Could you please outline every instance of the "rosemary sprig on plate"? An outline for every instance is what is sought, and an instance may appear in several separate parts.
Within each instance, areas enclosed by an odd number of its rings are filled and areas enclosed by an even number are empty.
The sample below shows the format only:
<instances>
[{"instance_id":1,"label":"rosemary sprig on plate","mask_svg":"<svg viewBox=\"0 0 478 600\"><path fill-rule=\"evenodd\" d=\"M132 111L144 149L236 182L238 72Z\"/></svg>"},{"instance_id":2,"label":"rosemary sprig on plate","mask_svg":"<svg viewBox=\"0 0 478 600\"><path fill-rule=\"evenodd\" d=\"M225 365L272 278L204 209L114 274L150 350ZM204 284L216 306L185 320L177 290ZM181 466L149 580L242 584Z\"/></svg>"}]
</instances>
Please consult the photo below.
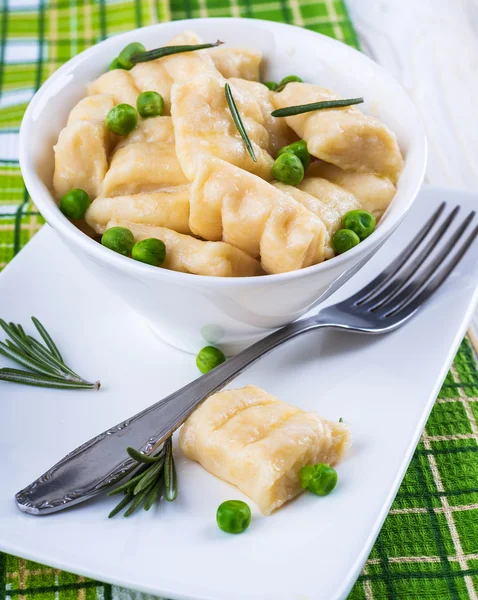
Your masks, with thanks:
<instances>
[{"instance_id":1,"label":"rosemary sprig on plate","mask_svg":"<svg viewBox=\"0 0 478 600\"><path fill-rule=\"evenodd\" d=\"M146 62L158 59L167 56L175 54L211 48L221 45L224 42L218 40L214 43L210 43L194 45L187 45L167 46L135 54L130 59L132 63L136 64L142 62Z\"/></svg>"},{"instance_id":2,"label":"rosemary sprig on plate","mask_svg":"<svg viewBox=\"0 0 478 600\"><path fill-rule=\"evenodd\" d=\"M250 139L246 131L234 100L231 89L229 83L225 83L225 96L233 119L237 129L243 139L247 149L253 161L257 163L257 159Z\"/></svg>"},{"instance_id":3,"label":"rosemary sprig on plate","mask_svg":"<svg viewBox=\"0 0 478 600\"><path fill-rule=\"evenodd\" d=\"M284 117L293 116L318 110L350 106L353 105L365 102L363 98L353 98L351 99L343 99L322 101L308 104L286 107L274 110L271 115L275 117Z\"/></svg>"},{"instance_id":4,"label":"rosemary sprig on plate","mask_svg":"<svg viewBox=\"0 0 478 600\"><path fill-rule=\"evenodd\" d=\"M178 492L176 472L172 448L172 441L171 437L166 440L161 450L152 455L146 455L130 447L126 448L129 455L136 463L122 476L125 477L138 468L132 478L125 483L108 492L108 497L124 492L125 496L107 517L112 518L123 509L130 505L124 514L124 518L130 516L139 506L143 505L144 510L148 511L156 501L160 501L163 496L168 501L175 501Z\"/></svg>"},{"instance_id":5,"label":"rosemary sprig on plate","mask_svg":"<svg viewBox=\"0 0 478 600\"><path fill-rule=\"evenodd\" d=\"M0 342L0 354L22 366L28 369L28 371L10 368L0 368L0 381L4 381L32 386L62 389L88 389L97 390L101 387L99 381L94 383L86 381L66 365L55 343L45 328L38 319L32 317L33 322L44 343L25 333L21 324L7 323L0 318L0 326L10 338L4 342Z\"/></svg>"}]
</instances>

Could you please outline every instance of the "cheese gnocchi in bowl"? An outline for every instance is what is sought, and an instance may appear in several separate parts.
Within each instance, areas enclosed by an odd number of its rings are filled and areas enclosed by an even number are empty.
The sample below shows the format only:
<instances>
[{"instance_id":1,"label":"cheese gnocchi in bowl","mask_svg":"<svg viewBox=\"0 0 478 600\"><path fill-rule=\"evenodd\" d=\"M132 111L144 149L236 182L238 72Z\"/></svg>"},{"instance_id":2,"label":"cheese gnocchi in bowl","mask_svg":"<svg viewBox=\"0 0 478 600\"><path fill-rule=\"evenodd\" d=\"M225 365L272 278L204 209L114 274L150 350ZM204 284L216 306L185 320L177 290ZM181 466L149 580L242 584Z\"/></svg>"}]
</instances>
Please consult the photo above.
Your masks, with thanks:
<instances>
[{"instance_id":1,"label":"cheese gnocchi in bowl","mask_svg":"<svg viewBox=\"0 0 478 600\"><path fill-rule=\"evenodd\" d=\"M266 21L226 18L164 23L115 36L90 48L65 64L40 88L27 109L20 132L20 161L24 179L34 202L74 256L100 282L134 308L170 344L195 353L207 343L232 354L274 329L299 317L344 283L383 243L407 213L422 182L426 159L426 143L418 114L401 86L366 56L334 40L300 28ZM294 107L320 103L320 109L289 113ZM209 47L176 52L178 47L205 45ZM161 49L162 55L151 58L148 49ZM147 60L133 62L143 53Z\"/></svg>"},{"instance_id":2,"label":"cheese gnocchi in bowl","mask_svg":"<svg viewBox=\"0 0 478 600\"><path fill-rule=\"evenodd\" d=\"M260 82L261 65L267 58L257 51L204 42L194 31L183 31L158 50L146 51L142 44L132 43L123 49L108 71L88 84L85 96L73 107L55 145L54 191L64 214L74 220L83 215L87 224L107 248L151 265L197 275L241 277L284 273L315 265L346 251L373 233L374 228L392 200L404 162L395 134L381 121L360 111L355 105L363 99L348 100L314 82L304 83L299 76L286 76L279 82ZM147 250L149 239L161 240L166 250L159 255ZM132 233L133 246L118 241L126 229Z\"/></svg>"}]
</instances>

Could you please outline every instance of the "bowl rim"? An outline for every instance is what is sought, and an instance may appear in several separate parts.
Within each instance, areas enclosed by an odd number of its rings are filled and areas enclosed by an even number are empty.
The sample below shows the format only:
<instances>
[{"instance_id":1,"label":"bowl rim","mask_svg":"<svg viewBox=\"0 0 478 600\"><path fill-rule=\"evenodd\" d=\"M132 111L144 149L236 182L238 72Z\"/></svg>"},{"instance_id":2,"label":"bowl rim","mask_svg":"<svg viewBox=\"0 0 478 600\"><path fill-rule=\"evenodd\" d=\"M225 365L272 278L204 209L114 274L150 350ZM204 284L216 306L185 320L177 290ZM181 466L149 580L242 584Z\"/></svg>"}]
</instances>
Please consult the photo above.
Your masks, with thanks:
<instances>
[{"instance_id":1,"label":"bowl rim","mask_svg":"<svg viewBox=\"0 0 478 600\"><path fill-rule=\"evenodd\" d=\"M22 175L33 202L47 222L60 235L81 248L90 258L95 257L113 267L137 275L174 281L179 284L199 284L213 287L246 286L294 281L345 266L354 258L354 264L359 262L362 257L369 255L387 239L407 214L423 183L427 161L427 141L422 121L414 104L402 86L380 65L358 50L340 41L298 26L267 20L231 17L196 18L158 23L112 36L79 53L60 67L42 84L29 103L22 120L19 138L19 161ZM339 48L353 54L370 67L379 72L384 81L401 90L420 129L415 134L419 160L415 164L416 174L408 192L408 198L401 212L381 225L372 235L347 252L320 263L290 272L243 277L199 275L164 269L138 262L107 249L84 233L63 215L50 191L42 189L45 184L37 173L30 155L28 142L35 128L35 121L32 116L55 82L74 69L85 60L139 31L159 29L172 24L194 29L194 24L207 22L235 22L241 26L249 24L274 29L299 30L302 35L321 38L321 43L331 46L332 50Z\"/></svg>"}]
</instances>

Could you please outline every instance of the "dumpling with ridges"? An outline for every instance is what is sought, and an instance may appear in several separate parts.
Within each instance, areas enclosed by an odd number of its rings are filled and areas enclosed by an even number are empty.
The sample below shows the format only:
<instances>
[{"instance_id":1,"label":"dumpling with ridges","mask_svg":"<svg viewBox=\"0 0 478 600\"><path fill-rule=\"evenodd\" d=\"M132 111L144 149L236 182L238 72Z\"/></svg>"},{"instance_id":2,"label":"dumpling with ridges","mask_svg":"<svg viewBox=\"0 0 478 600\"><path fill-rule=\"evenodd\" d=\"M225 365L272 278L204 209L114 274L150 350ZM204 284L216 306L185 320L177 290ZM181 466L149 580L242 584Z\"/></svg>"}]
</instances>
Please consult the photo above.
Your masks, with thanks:
<instances>
[{"instance_id":1,"label":"dumpling with ridges","mask_svg":"<svg viewBox=\"0 0 478 600\"><path fill-rule=\"evenodd\" d=\"M166 143L175 144L174 130L171 117L165 116L159 116L145 119L139 119L136 128L126 136L120 139L116 147L116 151L120 148L131 144L140 142L149 143Z\"/></svg>"},{"instance_id":2,"label":"dumpling with ridges","mask_svg":"<svg viewBox=\"0 0 478 600\"><path fill-rule=\"evenodd\" d=\"M161 59L137 64L130 71L131 75L134 79L135 84L139 92L156 92L161 95L164 101L164 114L169 115L171 111L171 88L174 82L163 64L161 64Z\"/></svg>"},{"instance_id":3,"label":"dumpling with ridges","mask_svg":"<svg viewBox=\"0 0 478 600\"><path fill-rule=\"evenodd\" d=\"M272 185L304 206L311 212L319 216L326 228L324 239L324 259L328 259L334 256L334 251L332 246L331 237L327 224L333 220L336 216L335 212L329 209L316 198L294 186L287 185L281 182L273 182Z\"/></svg>"},{"instance_id":4,"label":"dumpling with ridges","mask_svg":"<svg viewBox=\"0 0 478 600\"><path fill-rule=\"evenodd\" d=\"M325 226L319 218L289 196L278 190L260 178L220 159L201 157L196 177L191 188L190 227L194 234L210 240L223 240L261 260L262 268L268 273L279 273L299 269L324 260Z\"/></svg>"},{"instance_id":5,"label":"dumpling with ridges","mask_svg":"<svg viewBox=\"0 0 478 600\"><path fill-rule=\"evenodd\" d=\"M143 193L132 195L109 197L97 197L86 212L86 221L97 233L102 234L106 229L108 222L115 220L128 221L140 224L164 227L175 230L180 233L189 234L189 185L183 185L166 192Z\"/></svg>"},{"instance_id":6,"label":"dumpling with ridges","mask_svg":"<svg viewBox=\"0 0 478 600\"><path fill-rule=\"evenodd\" d=\"M61 131L57 143L54 147L55 157L55 167L53 185L57 198L61 198L66 193L73 189L78 188L84 190L92 199L98 196L106 173L108 168L107 149L109 142L109 135L100 124L83 121L75 121Z\"/></svg>"},{"instance_id":7,"label":"dumpling with ridges","mask_svg":"<svg viewBox=\"0 0 478 600\"><path fill-rule=\"evenodd\" d=\"M139 93L151 91L159 93L162 97L164 101L164 115L170 115L170 98L171 88L173 84L173 80L164 65L161 61L162 59L139 63L132 68L130 72L133 78Z\"/></svg>"},{"instance_id":8,"label":"dumpling with ridges","mask_svg":"<svg viewBox=\"0 0 478 600\"><path fill-rule=\"evenodd\" d=\"M396 188L389 178L378 176L372 173L358 173L350 171L345 171L331 164L320 161L314 161L307 172L307 177L321 177L339 186L353 194L360 202L363 209L371 213L378 219L381 217L391 202L396 192Z\"/></svg>"},{"instance_id":9,"label":"dumpling with ridges","mask_svg":"<svg viewBox=\"0 0 478 600\"><path fill-rule=\"evenodd\" d=\"M227 46L221 46L210 49L209 53L218 71L226 78L239 78L252 81L259 81L260 77L260 69L262 58L262 53L253 49L241 48L231 48Z\"/></svg>"},{"instance_id":10,"label":"dumpling with ridges","mask_svg":"<svg viewBox=\"0 0 478 600\"><path fill-rule=\"evenodd\" d=\"M212 242L199 240L191 236L178 233L168 228L137 224L126 221L113 221L108 224L108 228L118 226L126 227L131 230L136 241L149 238L154 238L162 240L166 247L166 258L161 267L176 271L198 275L224 277L240 277L255 276L263 274L259 262L240 250L224 242Z\"/></svg>"},{"instance_id":11,"label":"dumpling with ridges","mask_svg":"<svg viewBox=\"0 0 478 600\"><path fill-rule=\"evenodd\" d=\"M171 94L171 89L174 82L180 82L188 79L202 72L218 73L210 56L204 51L195 51L169 56L135 65L130 72L139 91L156 91L163 97L165 108L165 115L170 114ZM186 31L169 41L165 46L184 45L193 45L202 43L201 39L193 32Z\"/></svg>"},{"instance_id":12,"label":"dumpling with ridges","mask_svg":"<svg viewBox=\"0 0 478 600\"><path fill-rule=\"evenodd\" d=\"M226 390L212 395L189 417L180 431L179 442L182 452L189 458L198 462L208 471L219 478L236 486L259 506L262 513L267 515L302 492L299 475L301 468L306 465L321 463L334 465L340 460L351 444L349 429L343 423L327 421L314 412L305 412L278 399L260 388L250 385L242 389Z\"/></svg>"},{"instance_id":13,"label":"dumpling with ridges","mask_svg":"<svg viewBox=\"0 0 478 600\"><path fill-rule=\"evenodd\" d=\"M362 208L361 204L355 195L332 183L325 179L317 177L307 177L298 185L299 189L318 199L313 212L319 215L327 228L331 237L341 226L342 217L349 211Z\"/></svg>"},{"instance_id":14,"label":"dumpling with ridges","mask_svg":"<svg viewBox=\"0 0 478 600\"><path fill-rule=\"evenodd\" d=\"M109 94L97 94L88 96L79 101L71 111L68 118L67 125L77 121L104 122L105 117L115 104L113 96Z\"/></svg>"},{"instance_id":15,"label":"dumpling with ridges","mask_svg":"<svg viewBox=\"0 0 478 600\"><path fill-rule=\"evenodd\" d=\"M330 258L334 256L334 251L332 243L332 238L334 234L342 225L342 217L346 212L360 208L362 208L357 198L349 192L331 183L324 179L306 177L298 187L292 186L279 182L274 182L273 186L287 194L303 205L310 211L319 217L326 229L325 244L325 258Z\"/></svg>"},{"instance_id":16,"label":"dumpling with ridges","mask_svg":"<svg viewBox=\"0 0 478 600\"><path fill-rule=\"evenodd\" d=\"M267 148L268 152L275 158L281 148L298 140L298 136L295 133L288 125L285 119L273 117L272 114L274 107L272 98L274 93L261 83L244 79L232 78L229 82L250 95L250 102L258 102L262 112L264 126L269 134L269 144Z\"/></svg>"},{"instance_id":17,"label":"dumpling with ridges","mask_svg":"<svg viewBox=\"0 0 478 600\"><path fill-rule=\"evenodd\" d=\"M60 133L57 143L54 147L55 159L55 165L53 185L57 199L72 189L79 188L87 192L92 200L99 195L101 186L108 168L108 154L112 145L114 136L108 129L103 118L114 105L114 101L111 95L94 95L80 100L70 113L66 127Z\"/></svg>"},{"instance_id":18,"label":"dumpling with ridges","mask_svg":"<svg viewBox=\"0 0 478 600\"><path fill-rule=\"evenodd\" d=\"M244 125L253 146L257 161L253 161L237 128L231 115L225 95L225 79L206 73L181 84L174 84L172 91L172 105L171 110L176 139L176 149L178 158L185 174L190 180L194 179L199 156L204 155L215 156L266 179L270 179L273 160L266 150L269 144L269 135L263 124L263 117L261 107L257 101L252 101L249 94L231 84L231 89Z\"/></svg>"},{"instance_id":19,"label":"dumpling with ridges","mask_svg":"<svg viewBox=\"0 0 478 600\"><path fill-rule=\"evenodd\" d=\"M152 143L138 142L121 147L113 156L110 167L105 177L101 192L102 196L107 197L136 194L144 192L163 191L188 183L182 171L176 156L174 145L169 143Z\"/></svg>"},{"instance_id":20,"label":"dumpling with ridges","mask_svg":"<svg viewBox=\"0 0 478 600\"><path fill-rule=\"evenodd\" d=\"M174 83L180 83L188 81L199 74L204 73L209 73L213 75L219 76L220 74L207 50L205 49L171 55L157 60L164 62L163 63ZM190 31L186 31L174 37L167 45L169 46L182 45L195 45L202 44L203 40L194 32Z\"/></svg>"},{"instance_id":21,"label":"dumpling with ridges","mask_svg":"<svg viewBox=\"0 0 478 600\"><path fill-rule=\"evenodd\" d=\"M106 72L94 81L89 84L87 89L88 95L103 94L112 96L115 104L127 103L135 107L137 98L140 92L135 83L130 71L119 69Z\"/></svg>"},{"instance_id":22,"label":"dumpling with ridges","mask_svg":"<svg viewBox=\"0 0 478 600\"><path fill-rule=\"evenodd\" d=\"M403 159L395 136L385 124L373 117L366 115L354 106L334 108L305 113L285 118L289 126L302 138L306 140L310 154L316 157L346 170L361 172L372 172L388 177L395 183L403 167ZM321 101L341 99L340 95L318 85L302 83L289 83L282 92L273 94L275 108L281 108Z\"/></svg>"}]
</instances>

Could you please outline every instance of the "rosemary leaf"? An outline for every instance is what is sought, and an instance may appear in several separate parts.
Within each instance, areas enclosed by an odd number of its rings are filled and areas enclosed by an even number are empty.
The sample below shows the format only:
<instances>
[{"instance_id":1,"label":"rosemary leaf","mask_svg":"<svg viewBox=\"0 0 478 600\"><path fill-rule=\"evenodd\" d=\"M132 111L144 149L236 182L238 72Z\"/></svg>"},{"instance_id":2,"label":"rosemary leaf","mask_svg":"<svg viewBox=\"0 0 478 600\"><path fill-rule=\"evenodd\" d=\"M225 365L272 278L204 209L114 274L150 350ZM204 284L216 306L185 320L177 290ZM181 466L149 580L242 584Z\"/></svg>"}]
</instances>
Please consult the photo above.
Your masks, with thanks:
<instances>
[{"instance_id":1,"label":"rosemary leaf","mask_svg":"<svg viewBox=\"0 0 478 600\"><path fill-rule=\"evenodd\" d=\"M130 516L142 502L148 494L150 490L149 488L148 488L143 491L134 497L134 499L132 503L128 509L124 514L123 516L126 517Z\"/></svg>"},{"instance_id":2,"label":"rosemary leaf","mask_svg":"<svg viewBox=\"0 0 478 600\"><path fill-rule=\"evenodd\" d=\"M45 343L53 355L60 361L64 364L63 359L57 347L41 322L35 317L31 317L32 320L36 328L40 334Z\"/></svg>"},{"instance_id":3,"label":"rosemary leaf","mask_svg":"<svg viewBox=\"0 0 478 600\"><path fill-rule=\"evenodd\" d=\"M120 493L124 491L128 491L130 487L134 486L138 482L140 481L143 476L146 469L143 469L139 472L133 477L125 483L116 488L115 488L107 493L107 496L112 496Z\"/></svg>"},{"instance_id":4,"label":"rosemary leaf","mask_svg":"<svg viewBox=\"0 0 478 600\"><path fill-rule=\"evenodd\" d=\"M6 334L10 336L10 329L7 323L2 319L0 319L0 327L4 330Z\"/></svg>"},{"instance_id":5,"label":"rosemary leaf","mask_svg":"<svg viewBox=\"0 0 478 600\"><path fill-rule=\"evenodd\" d=\"M56 376L57 374L50 368L46 368L26 354L18 349L14 349L1 342L0 343L0 354L35 372L41 374L49 376Z\"/></svg>"},{"instance_id":6,"label":"rosemary leaf","mask_svg":"<svg viewBox=\"0 0 478 600\"><path fill-rule=\"evenodd\" d=\"M22 338L17 326L13 323L10 323L9 326L14 335L10 334L18 346L29 356L53 375L60 377L60 378L72 373L67 373L65 366L55 359L51 358L47 351L38 341L33 338L26 336L26 340ZM74 374L75 378L82 382L81 378Z\"/></svg>"},{"instance_id":7,"label":"rosemary leaf","mask_svg":"<svg viewBox=\"0 0 478 600\"><path fill-rule=\"evenodd\" d=\"M135 498L132 494L129 494L119 502L113 510L109 513L108 518L112 518L113 517L117 514L125 507Z\"/></svg>"},{"instance_id":8,"label":"rosemary leaf","mask_svg":"<svg viewBox=\"0 0 478 600\"><path fill-rule=\"evenodd\" d=\"M70 381L56 377L14 369L6 368L0 368L0 381L4 381L9 382L33 386L60 389L91 389L98 390L100 387L99 381L95 383Z\"/></svg>"},{"instance_id":9,"label":"rosemary leaf","mask_svg":"<svg viewBox=\"0 0 478 600\"><path fill-rule=\"evenodd\" d=\"M25 341L27 340L27 336L25 332L20 324L18 324L17 327L18 331L21 336Z\"/></svg>"},{"instance_id":10,"label":"rosemary leaf","mask_svg":"<svg viewBox=\"0 0 478 600\"><path fill-rule=\"evenodd\" d=\"M111 487L115 485L126 478L127 477L136 469L138 465L136 464L132 464L121 473L118 473L113 476L112 480L104 484L104 487L107 488ZM139 471L136 473L139 474Z\"/></svg>"},{"instance_id":11,"label":"rosemary leaf","mask_svg":"<svg viewBox=\"0 0 478 600\"><path fill-rule=\"evenodd\" d=\"M165 485L164 496L167 501L174 501L176 498L178 493L177 486L177 478L172 448L172 439L171 437L165 442L166 450L165 466L164 469Z\"/></svg>"},{"instance_id":12,"label":"rosemary leaf","mask_svg":"<svg viewBox=\"0 0 478 600\"><path fill-rule=\"evenodd\" d=\"M136 485L133 492L135 496L145 489L154 481L155 481L157 476L162 472L164 464L164 459L154 465L150 466L147 471L141 479Z\"/></svg>"},{"instance_id":13,"label":"rosemary leaf","mask_svg":"<svg viewBox=\"0 0 478 600\"><path fill-rule=\"evenodd\" d=\"M354 98L352 99L344 99L321 101L319 102L301 105L286 107L275 110L270 114L274 117L285 117L297 115L318 110L350 106L353 105L365 102L363 98Z\"/></svg>"},{"instance_id":14,"label":"rosemary leaf","mask_svg":"<svg viewBox=\"0 0 478 600\"><path fill-rule=\"evenodd\" d=\"M145 464L159 462L163 457L163 449L159 453L155 455L146 455L131 447L127 447L127 452L131 458L133 458L136 462L141 463L147 463Z\"/></svg>"},{"instance_id":15,"label":"rosemary leaf","mask_svg":"<svg viewBox=\"0 0 478 600\"><path fill-rule=\"evenodd\" d=\"M253 161L257 163L257 159L250 139L246 131L234 100L231 89L229 83L225 83L225 94L232 117L237 129L242 137L248 151Z\"/></svg>"},{"instance_id":16,"label":"rosemary leaf","mask_svg":"<svg viewBox=\"0 0 478 600\"><path fill-rule=\"evenodd\" d=\"M21 326L18 325L12 322L11 322L6 326L10 331L6 330L4 326L3 328L10 336L10 332L11 330L15 334L21 338L19 339L23 339L24 335L20 332L24 330L23 329L20 331ZM4 325L6 325L5 321L2 320Z\"/></svg>"},{"instance_id":17,"label":"rosemary leaf","mask_svg":"<svg viewBox=\"0 0 478 600\"><path fill-rule=\"evenodd\" d=\"M38 342L33 338L26 335L22 327L12 322L8 324L2 319L0 319L0 325L15 343L16 347L12 347L8 340L6 342L10 349L25 353L42 366L48 371L61 377L65 373L63 369L64 365L58 361L54 362L46 353L49 352ZM43 354L35 348L35 344L45 351ZM77 375L77 379L81 379Z\"/></svg>"},{"instance_id":18,"label":"rosemary leaf","mask_svg":"<svg viewBox=\"0 0 478 600\"><path fill-rule=\"evenodd\" d=\"M130 466L124 473L117 477L114 481L109 483L108 485L114 485L126 477L130 476L133 471L135 472L134 477L124 483L118 488L116 488L110 492L107 493L107 495L114 495L122 491L126 494L129 490L128 489L134 480L138 481L144 473L148 468L148 465L141 465L138 469L138 463L137 463Z\"/></svg>"},{"instance_id":19,"label":"rosemary leaf","mask_svg":"<svg viewBox=\"0 0 478 600\"><path fill-rule=\"evenodd\" d=\"M189 52L204 49L212 48L220 45L224 42L218 40L214 43L210 43L195 45L187 45L167 46L136 54L131 57L131 62L135 64L137 63L151 61L167 56L175 54Z\"/></svg>"},{"instance_id":20,"label":"rosemary leaf","mask_svg":"<svg viewBox=\"0 0 478 600\"><path fill-rule=\"evenodd\" d=\"M16 345L16 350L26 352L28 353L28 344L24 342L21 337L17 331L14 323L7 324L3 319L0 319L0 325L5 332L11 339Z\"/></svg>"},{"instance_id":21,"label":"rosemary leaf","mask_svg":"<svg viewBox=\"0 0 478 600\"><path fill-rule=\"evenodd\" d=\"M5 340L6 345L14 352L18 352L22 354L25 354L26 358L30 357L45 368L49 372L53 375L54 374L61 375L60 371L54 367L52 369L51 365L45 365L42 359L38 360L38 357L34 356L30 348L28 341L25 341L20 334L15 323L11 323L7 324L3 319L0 319L0 326L11 339L13 343L9 340Z\"/></svg>"},{"instance_id":22,"label":"rosemary leaf","mask_svg":"<svg viewBox=\"0 0 478 600\"><path fill-rule=\"evenodd\" d=\"M150 490L146 498L144 505L144 510L149 511L152 506L156 500L160 501L162 493L163 485L164 480L162 474L157 480Z\"/></svg>"},{"instance_id":23,"label":"rosemary leaf","mask_svg":"<svg viewBox=\"0 0 478 600\"><path fill-rule=\"evenodd\" d=\"M37 357L39 353L45 362L52 365L52 367L60 369L63 375L69 375L73 377L79 381L84 381L80 376L52 355L47 348L46 348L39 342L34 338L28 335L28 341L30 345L31 350Z\"/></svg>"}]
</instances>

